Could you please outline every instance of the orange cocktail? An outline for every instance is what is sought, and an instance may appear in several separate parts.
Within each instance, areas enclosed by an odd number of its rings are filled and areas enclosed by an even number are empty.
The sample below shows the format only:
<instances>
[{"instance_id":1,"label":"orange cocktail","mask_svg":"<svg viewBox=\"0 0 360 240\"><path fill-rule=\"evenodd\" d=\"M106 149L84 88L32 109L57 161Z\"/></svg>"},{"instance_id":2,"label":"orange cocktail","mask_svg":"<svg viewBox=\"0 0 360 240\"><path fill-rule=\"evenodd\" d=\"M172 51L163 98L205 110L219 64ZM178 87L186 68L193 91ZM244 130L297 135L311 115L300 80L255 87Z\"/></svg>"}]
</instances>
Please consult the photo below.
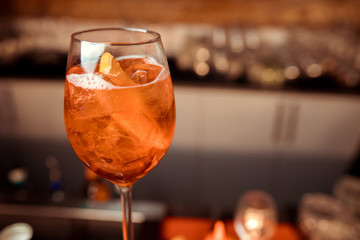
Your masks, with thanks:
<instances>
[{"instance_id":1,"label":"orange cocktail","mask_svg":"<svg viewBox=\"0 0 360 240\"><path fill-rule=\"evenodd\" d=\"M131 208L131 192L133 184L157 165L168 149L174 133L175 123L175 109L174 94L167 61L160 34L150 30L127 28L104 28L86 30L72 34L68 53L64 100L64 116L66 129L71 145L82 162L90 169L99 175L119 186L122 209L122 227L124 240L134 240Z\"/></svg>"},{"instance_id":2,"label":"orange cocktail","mask_svg":"<svg viewBox=\"0 0 360 240\"><path fill-rule=\"evenodd\" d=\"M173 136L175 124L175 105L170 75L167 69L148 58L124 58L115 60L110 53L104 53L94 73L87 73L81 66L76 66L69 69L66 76L65 89L65 120L68 137L78 157L92 170L101 176L117 184L131 184L143 176L156 166L168 149Z\"/></svg>"}]
</instances>

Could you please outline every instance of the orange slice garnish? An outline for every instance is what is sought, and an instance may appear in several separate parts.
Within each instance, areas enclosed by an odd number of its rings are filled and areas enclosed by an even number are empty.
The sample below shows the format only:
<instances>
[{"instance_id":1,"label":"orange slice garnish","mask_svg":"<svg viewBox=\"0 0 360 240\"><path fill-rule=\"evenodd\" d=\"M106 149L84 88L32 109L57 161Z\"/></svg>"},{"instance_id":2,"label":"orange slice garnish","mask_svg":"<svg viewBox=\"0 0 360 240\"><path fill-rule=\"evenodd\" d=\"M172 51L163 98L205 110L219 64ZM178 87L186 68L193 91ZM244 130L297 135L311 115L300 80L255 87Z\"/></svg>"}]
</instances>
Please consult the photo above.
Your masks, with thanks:
<instances>
[{"instance_id":1,"label":"orange slice garnish","mask_svg":"<svg viewBox=\"0 0 360 240\"><path fill-rule=\"evenodd\" d=\"M103 73L104 74L118 75L120 72L124 72L123 71L119 63L109 52L105 52L101 57L100 59L99 72Z\"/></svg>"},{"instance_id":2,"label":"orange slice garnish","mask_svg":"<svg viewBox=\"0 0 360 240\"><path fill-rule=\"evenodd\" d=\"M106 52L101 56L100 61L99 68L99 72L105 75L106 76L108 81L117 86L125 86L134 85L134 83L128 78L126 74L121 67L118 61L108 52Z\"/></svg>"}]
</instances>

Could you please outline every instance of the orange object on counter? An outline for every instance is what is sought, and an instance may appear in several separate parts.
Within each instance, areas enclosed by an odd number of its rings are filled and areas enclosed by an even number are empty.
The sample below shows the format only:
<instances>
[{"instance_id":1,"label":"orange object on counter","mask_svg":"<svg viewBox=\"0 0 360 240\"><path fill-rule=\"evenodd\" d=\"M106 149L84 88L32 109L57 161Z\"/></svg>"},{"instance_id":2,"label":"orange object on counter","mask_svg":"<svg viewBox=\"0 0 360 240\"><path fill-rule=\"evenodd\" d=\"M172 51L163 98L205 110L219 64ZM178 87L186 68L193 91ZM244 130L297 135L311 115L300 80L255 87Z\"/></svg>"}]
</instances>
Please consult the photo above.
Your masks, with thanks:
<instances>
[{"instance_id":1,"label":"orange object on counter","mask_svg":"<svg viewBox=\"0 0 360 240\"><path fill-rule=\"evenodd\" d=\"M111 197L111 194L109 186L107 182L95 173L89 169L85 167L85 179L86 179L84 187L84 194L86 198L92 200L102 202L108 201Z\"/></svg>"},{"instance_id":2,"label":"orange object on counter","mask_svg":"<svg viewBox=\"0 0 360 240\"><path fill-rule=\"evenodd\" d=\"M240 240L235 231L233 221L229 220L224 222L218 221L214 224L214 220L204 218L176 217L167 217L163 222L161 228L161 239L164 240ZM276 228L271 240L299 240L301 239L299 234L295 227L288 223L279 223Z\"/></svg>"},{"instance_id":3,"label":"orange object on counter","mask_svg":"<svg viewBox=\"0 0 360 240\"><path fill-rule=\"evenodd\" d=\"M224 222L218 220L218 221L215 222L213 231L206 236L205 240L235 240L234 238L227 236L227 233Z\"/></svg>"},{"instance_id":4,"label":"orange object on counter","mask_svg":"<svg viewBox=\"0 0 360 240\"><path fill-rule=\"evenodd\" d=\"M211 232L213 225L213 220L206 218L202 218L180 217L168 217L162 222L161 231L161 239L166 240L203 240L209 232Z\"/></svg>"}]
</instances>

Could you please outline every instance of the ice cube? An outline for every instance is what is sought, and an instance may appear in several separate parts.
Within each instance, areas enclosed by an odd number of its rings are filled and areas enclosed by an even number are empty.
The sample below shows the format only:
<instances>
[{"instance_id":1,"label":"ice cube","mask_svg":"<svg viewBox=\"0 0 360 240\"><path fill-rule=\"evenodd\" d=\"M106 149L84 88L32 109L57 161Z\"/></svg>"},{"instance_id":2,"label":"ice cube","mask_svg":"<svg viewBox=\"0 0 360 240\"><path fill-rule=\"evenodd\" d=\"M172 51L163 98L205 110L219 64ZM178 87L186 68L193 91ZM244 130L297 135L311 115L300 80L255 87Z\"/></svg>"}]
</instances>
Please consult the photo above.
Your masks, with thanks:
<instances>
[{"instance_id":1,"label":"ice cube","mask_svg":"<svg viewBox=\"0 0 360 240\"><path fill-rule=\"evenodd\" d=\"M94 145L94 150L99 158L108 163L114 164L119 163L123 163L127 161L136 159L140 156L136 156L136 151L141 145L138 138L128 133L126 129L122 125L115 121L115 119L108 115L105 126L99 129L101 131L96 131L93 136L94 138L92 142L101 143Z\"/></svg>"},{"instance_id":2,"label":"ice cube","mask_svg":"<svg viewBox=\"0 0 360 240\"><path fill-rule=\"evenodd\" d=\"M162 66L153 64L146 63L136 64L128 67L125 72L132 81L138 84L142 84L153 83L147 86L140 90L144 102L148 110L150 115L157 119L164 117L169 111L174 101L173 95L173 91L169 72Z\"/></svg>"},{"instance_id":3,"label":"ice cube","mask_svg":"<svg viewBox=\"0 0 360 240\"><path fill-rule=\"evenodd\" d=\"M160 73L163 68L161 66L152 64L135 64L128 67L125 72L129 78L138 84L143 84L151 82L155 80L156 80Z\"/></svg>"},{"instance_id":4,"label":"ice cube","mask_svg":"<svg viewBox=\"0 0 360 240\"><path fill-rule=\"evenodd\" d=\"M146 95L146 102L147 108L156 119L160 119L166 116L169 112L171 108L174 103L174 96L173 89L169 72L164 69L162 70L158 77L160 79L156 83L151 85Z\"/></svg>"},{"instance_id":5,"label":"ice cube","mask_svg":"<svg viewBox=\"0 0 360 240\"><path fill-rule=\"evenodd\" d=\"M143 64L147 62L149 62L149 64L151 60L147 58L123 58L125 59L120 59L119 61L120 65L122 68L122 69L126 71L130 66L137 64Z\"/></svg>"},{"instance_id":6,"label":"ice cube","mask_svg":"<svg viewBox=\"0 0 360 240\"><path fill-rule=\"evenodd\" d=\"M69 83L66 88L69 93L70 103L72 111L76 112L79 118L97 117L110 114L113 110L113 105L111 95L109 95L107 90L115 88L112 84L106 81L100 76L96 74L71 74L66 77Z\"/></svg>"},{"instance_id":7,"label":"ice cube","mask_svg":"<svg viewBox=\"0 0 360 240\"><path fill-rule=\"evenodd\" d=\"M113 113L112 116L113 120L117 122L118 126L120 126L123 130L132 140L135 144L137 149L140 146L149 148L153 148L162 149L167 148L168 143L164 137L163 132L159 127L157 123L152 116L148 115L148 113L141 110L132 112L134 113L129 115L124 116L118 113ZM144 152L147 152L146 148Z\"/></svg>"},{"instance_id":8,"label":"ice cube","mask_svg":"<svg viewBox=\"0 0 360 240\"><path fill-rule=\"evenodd\" d=\"M137 71L133 73L133 74L130 78L135 82L140 84L144 84L148 82L148 78L147 73L145 70L137 70Z\"/></svg>"},{"instance_id":9,"label":"ice cube","mask_svg":"<svg viewBox=\"0 0 360 240\"><path fill-rule=\"evenodd\" d=\"M104 74L98 73L101 74L103 79L108 82L114 85L115 86L132 86L136 85L136 83L127 77L127 75L123 72L121 73L117 74L119 75Z\"/></svg>"},{"instance_id":10,"label":"ice cube","mask_svg":"<svg viewBox=\"0 0 360 240\"><path fill-rule=\"evenodd\" d=\"M102 160L101 167L104 170L118 173L121 168L121 171L128 172L126 169L133 169L130 171L139 171L141 173L156 161L160 160L159 153L164 153L169 144L161 131L157 125L157 123L144 113L136 111L132 114L123 115L118 113L115 113L101 119L97 119L89 120L89 122L97 122L98 126L90 129L88 134L90 147L95 154L94 162L95 166L100 158Z\"/></svg>"}]
</instances>

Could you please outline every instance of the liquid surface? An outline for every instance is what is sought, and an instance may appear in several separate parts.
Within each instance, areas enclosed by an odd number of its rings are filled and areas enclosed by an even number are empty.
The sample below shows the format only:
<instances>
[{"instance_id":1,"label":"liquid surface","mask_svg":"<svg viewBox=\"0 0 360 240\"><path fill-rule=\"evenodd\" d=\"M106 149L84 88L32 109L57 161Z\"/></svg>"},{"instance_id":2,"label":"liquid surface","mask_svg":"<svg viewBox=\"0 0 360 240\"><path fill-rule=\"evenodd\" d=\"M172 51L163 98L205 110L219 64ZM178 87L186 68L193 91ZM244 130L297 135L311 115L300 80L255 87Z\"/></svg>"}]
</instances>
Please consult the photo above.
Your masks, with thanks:
<instances>
[{"instance_id":1,"label":"liquid surface","mask_svg":"<svg viewBox=\"0 0 360 240\"><path fill-rule=\"evenodd\" d=\"M99 68L93 73L85 73L84 69L79 66L72 67L67 73L65 84L64 113L66 130L71 144L78 157L92 170L101 176L115 183L122 185L132 184L146 174L155 167L165 154L170 145L174 133L175 123L175 105L172 85L169 72L162 66L154 64L147 59L137 58L119 59L120 66L124 71L120 74L106 74L99 72Z\"/></svg>"}]
</instances>

